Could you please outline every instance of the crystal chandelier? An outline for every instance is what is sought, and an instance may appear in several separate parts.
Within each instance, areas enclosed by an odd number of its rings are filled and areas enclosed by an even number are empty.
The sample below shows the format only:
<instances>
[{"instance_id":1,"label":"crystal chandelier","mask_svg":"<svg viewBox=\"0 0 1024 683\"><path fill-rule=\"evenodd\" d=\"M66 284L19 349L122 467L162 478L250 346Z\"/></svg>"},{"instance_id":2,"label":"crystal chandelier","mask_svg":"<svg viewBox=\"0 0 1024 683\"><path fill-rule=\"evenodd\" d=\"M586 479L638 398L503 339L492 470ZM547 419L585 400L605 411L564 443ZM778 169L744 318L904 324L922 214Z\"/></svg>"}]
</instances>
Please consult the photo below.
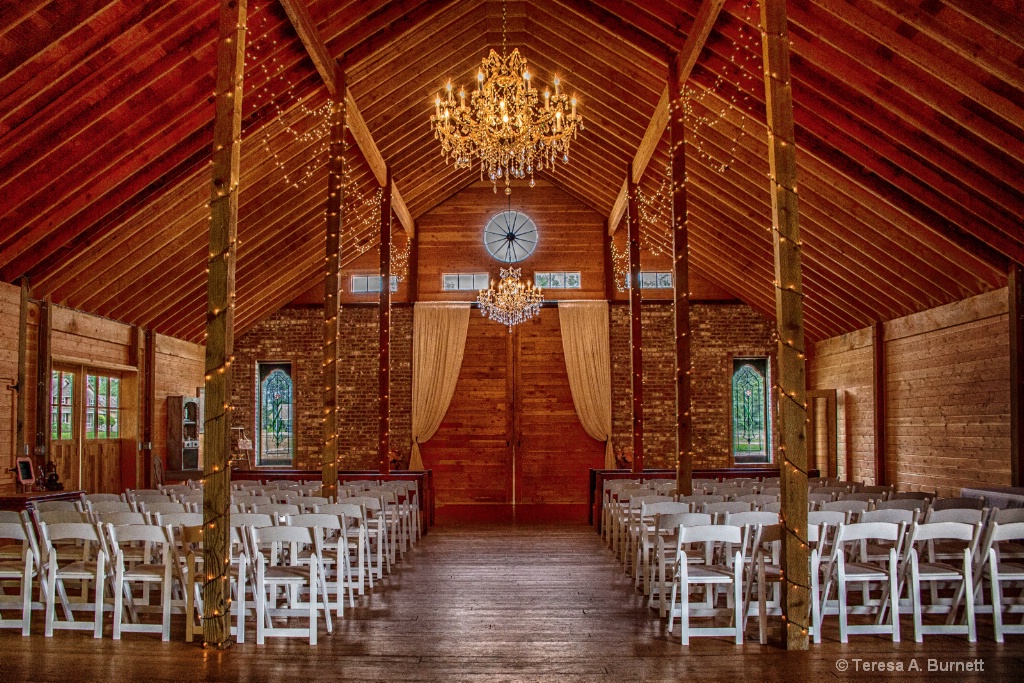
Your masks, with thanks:
<instances>
[{"instance_id":1,"label":"crystal chandelier","mask_svg":"<svg viewBox=\"0 0 1024 683\"><path fill-rule=\"evenodd\" d=\"M444 98L435 96L435 111L430 120L446 160L453 159L456 168L470 168L475 157L479 159L481 179L490 178L496 192L498 180L504 179L506 194L511 194L511 179L530 177L530 187L534 185L533 172L546 169L554 170L556 158L568 164L570 142L583 127L575 96L569 97L563 92L557 75L553 80L554 95L545 87L542 105L537 89L532 86L527 60L515 48L510 55L506 51L506 10L502 2L502 52L500 56L492 49L477 74L477 87L468 97L464 88L459 91L457 102L450 79L446 85Z\"/></svg>"},{"instance_id":2,"label":"crystal chandelier","mask_svg":"<svg viewBox=\"0 0 1024 683\"><path fill-rule=\"evenodd\" d=\"M531 318L539 312L543 299L542 291L531 284L520 280L521 268L500 269L500 281L496 286L492 280L490 288L479 292L478 301L482 312L486 317L508 326L510 333L513 326Z\"/></svg>"}]
</instances>

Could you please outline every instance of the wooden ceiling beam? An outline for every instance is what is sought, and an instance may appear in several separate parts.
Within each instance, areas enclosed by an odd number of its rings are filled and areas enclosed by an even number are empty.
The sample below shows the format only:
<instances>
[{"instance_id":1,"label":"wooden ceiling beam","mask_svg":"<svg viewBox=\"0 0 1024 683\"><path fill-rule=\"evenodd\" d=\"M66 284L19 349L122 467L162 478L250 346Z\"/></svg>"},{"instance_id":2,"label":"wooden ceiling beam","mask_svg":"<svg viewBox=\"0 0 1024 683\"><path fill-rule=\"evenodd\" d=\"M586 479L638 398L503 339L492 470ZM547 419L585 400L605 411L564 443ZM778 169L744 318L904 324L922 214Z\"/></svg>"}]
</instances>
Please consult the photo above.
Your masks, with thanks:
<instances>
[{"instance_id":1,"label":"wooden ceiling beam","mask_svg":"<svg viewBox=\"0 0 1024 683\"><path fill-rule=\"evenodd\" d=\"M990 2L978 2L974 0L940 0L946 5L954 8L959 12L982 25L988 30L998 35L1004 40L1024 50L1024 20L1019 15L1009 13Z\"/></svg>"},{"instance_id":2,"label":"wooden ceiling beam","mask_svg":"<svg viewBox=\"0 0 1024 683\"><path fill-rule=\"evenodd\" d=\"M681 50L672 57L676 62L676 69L679 76L679 88L682 90L713 27L724 4L724 0L703 0ZM633 182L639 182L668 123L668 89L666 85L632 163L633 173ZM624 181L608 218L608 233L613 236L625 212L626 207L627 183Z\"/></svg>"},{"instance_id":3,"label":"wooden ceiling beam","mask_svg":"<svg viewBox=\"0 0 1024 683\"><path fill-rule=\"evenodd\" d=\"M334 73L336 62L332 57L317 29L304 0L280 0L295 30L332 97L337 97L337 85ZM360 112L352 94L351 88L346 88L347 121L349 130L377 178L379 185L384 186L386 179L386 165ZM396 184L392 183L391 201L397 216L407 234L415 236L415 223ZM424 6L431 6L437 3L428 3Z\"/></svg>"}]
</instances>

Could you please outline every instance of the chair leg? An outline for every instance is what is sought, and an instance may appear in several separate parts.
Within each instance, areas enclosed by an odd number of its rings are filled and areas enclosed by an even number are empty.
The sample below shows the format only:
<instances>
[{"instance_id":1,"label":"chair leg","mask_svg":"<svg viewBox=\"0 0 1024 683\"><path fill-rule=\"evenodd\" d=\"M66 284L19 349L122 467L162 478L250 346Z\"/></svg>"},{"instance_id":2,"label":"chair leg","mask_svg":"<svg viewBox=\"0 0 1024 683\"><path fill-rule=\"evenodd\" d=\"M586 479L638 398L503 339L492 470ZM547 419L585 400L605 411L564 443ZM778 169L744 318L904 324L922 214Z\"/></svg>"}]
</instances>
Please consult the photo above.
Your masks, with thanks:
<instances>
[{"instance_id":1,"label":"chair leg","mask_svg":"<svg viewBox=\"0 0 1024 683\"><path fill-rule=\"evenodd\" d=\"M105 575L104 570L104 556L100 552L97 557L96 564L95 595L95 617L94 638L98 639L102 638L103 622L105 585L104 580Z\"/></svg>"},{"instance_id":2,"label":"chair leg","mask_svg":"<svg viewBox=\"0 0 1024 683\"><path fill-rule=\"evenodd\" d=\"M161 594L162 598L162 626L161 635L162 641L166 642L170 640L171 601L173 583L171 575L171 568L169 563L166 568Z\"/></svg>"},{"instance_id":3,"label":"chair leg","mask_svg":"<svg viewBox=\"0 0 1024 683\"><path fill-rule=\"evenodd\" d=\"M888 593L891 605L892 640L896 643L900 642L900 634L899 591L897 585L897 559L895 549L890 549ZM886 598L883 593L883 600Z\"/></svg>"},{"instance_id":4,"label":"chair leg","mask_svg":"<svg viewBox=\"0 0 1024 683\"><path fill-rule=\"evenodd\" d=\"M911 585L915 642L923 642L922 622L921 590L918 557L915 549L911 553ZM931 581L931 586L935 587L935 582ZM898 611L894 616L898 620Z\"/></svg>"},{"instance_id":5,"label":"chair leg","mask_svg":"<svg viewBox=\"0 0 1024 683\"><path fill-rule=\"evenodd\" d=\"M317 625L318 597L318 578L317 563L314 558L311 558L310 565L310 585L309 608L309 645L316 645L318 633ZM325 605L328 597L324 595Z\"/></svg>"},{"instance_id":6,"label":"chair leg","mask_svg":"<svg viewBox=\"0 0 1024 683\"><path fill-rule=\"evenodd\" d=\"M119 640L121 636L123 618L124 602L124 590L123 569L119 566L115 571L115 584L113 613L113 627L112 636L114 640Z\"/></svg>"},{"instance_id":7,"label":"chair leg","mask_svg":"<svg viewBox=\"0 0 1024 683\"><path fill-rule=\"evenodd\" d=\"M975 608L973 592L969 588L973 583L973 570L969 558L965 563L964 582L961 584L964 590L965 595L966 609L965 607L968 629L968 636L969 642L973 643L977 641L975 613Z\"/></svg>"},{"instance_id":8,"label":"chair leg","mask_svg":"<svg viewBox=\"0 0 1024 683\"><path fill-rule=\"evenodd\" d=\"M994 638L997 643L1004 643L1002 612L1002 592L996 559L993 552L990 556L989 573L990 577L992 609L994 628Z\"/></svg>"},{"instance_id":9,"label":"chair leg","mask_svg":"<svg viewBox=\"0 0 1024 683\"><path fill-rule=\"evenodd\" d=\"M48 579L46 583L46 605L45 628L44 632L46 637L52 637L53 633L56 604L56 560L54 557L47 566Z\"/></svg>"},{"instance_id":10,"label":"chair leg","mask_svg":"<svg viewBox=\"0 0 1024 683\"><path fill-rule=\"evenodd\" d=\"M746 618L746 607L741 598L743 563L738 552L734 567L733 594L733 599L735 626L735 642L738 646L743 643L743 637Z\"/></svg>"},{"instance_id":11,"label":"chair leg","mask_svg":"<svg viewBox=\"0 0 1024 683\"><path fill-rule=\"evenodd\" d=\"M845 572L841 566L839 570L838 586L837 584L838 592L839 620L840 624L840 642L845 644L848 642L847 623L847 603L846 605L847 596Z\"/></svg>"}]
</instances>

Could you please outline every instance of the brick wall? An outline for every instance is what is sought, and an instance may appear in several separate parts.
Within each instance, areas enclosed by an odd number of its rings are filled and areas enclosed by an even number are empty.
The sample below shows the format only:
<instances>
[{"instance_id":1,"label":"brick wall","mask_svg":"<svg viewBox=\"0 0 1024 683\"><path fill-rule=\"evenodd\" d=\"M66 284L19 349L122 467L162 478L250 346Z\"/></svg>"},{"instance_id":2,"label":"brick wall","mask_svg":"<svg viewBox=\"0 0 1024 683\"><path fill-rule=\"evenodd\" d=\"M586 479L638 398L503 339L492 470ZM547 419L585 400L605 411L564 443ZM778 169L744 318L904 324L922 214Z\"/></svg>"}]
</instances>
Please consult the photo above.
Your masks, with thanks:
<instances>
[{"instance_id":1,"label":"brick wall","mask_svg":"<svg viewBox=\"0 0 1024 683\"><path fill-rule=\"evenodd\" d=\"M742 303L693 303L691 307L691 316L693 373L691 377L692 396L694 464L696 468L732 466L729 420L732 358L736 356L774 356L773 324ZM674 341L673 313L670 305L645 302L642 312L644 379L644 446L646 467L675 467L675 434ZM613 394L613 442L616 448L631 445L629 322L628 305L612 305L610 326ZM773 408L773 443L777 443L777 431ZM777 371L773 359L772 374Z\"/></svg>"},{"instance_id":2,"label":"brick wall","mask_svg":"<svg viewBox=\"0 0 1024 683\"><path fill-rule=\"evenodd\" d=\"M233 390L234 426L245 426L248 434L256 434L256 362L261 361L291 361L295 398L295 467L319 469L321 465L323 353L322 348L323 308L316 306L283 308L236 340ZM374 306L342 306L339 322L339 420L341 424L339 462L340 469L376 469L378 429L378 312ZM411 378L412 310L408 307L396 307L392 309L391 356L392 380L391 403L392 447L407 465L411 427Z\"/></svg>"}]
</instances>

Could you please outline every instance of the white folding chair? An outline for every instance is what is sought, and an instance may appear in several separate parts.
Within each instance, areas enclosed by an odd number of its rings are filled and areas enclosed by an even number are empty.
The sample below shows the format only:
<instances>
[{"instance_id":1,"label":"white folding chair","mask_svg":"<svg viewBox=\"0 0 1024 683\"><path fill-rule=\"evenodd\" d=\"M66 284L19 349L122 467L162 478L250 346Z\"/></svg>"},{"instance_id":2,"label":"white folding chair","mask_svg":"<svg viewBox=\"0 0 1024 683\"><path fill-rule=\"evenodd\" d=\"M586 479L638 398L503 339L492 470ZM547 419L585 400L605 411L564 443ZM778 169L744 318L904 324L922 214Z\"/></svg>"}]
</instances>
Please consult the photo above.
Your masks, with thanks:
<instances>
[{"instance_id":1,"label":"white folding chair","mask_svg":"<svg viewBox=\"0 0 1024 683\"><path fill-rule=\"evenodd\" d=\"M0 610L20 610L20 618L0 618L0 628L21 628L23 637L30 635L31 621L33 581L41 564L40 552L32 525L26 513L18 516L18 521L0 521L0 540L12 542L8 547L20 549L20 559L0 560ZM5 590L12 584L17 584L19 601L11 601Z\"/></svg>"},{"instance_id":2,"label":"white folding chair","mask_svg":"<svg viewBox=\"0 0 1024 683\"><path fill-rule=\"evenodd\" d=\"M1024 612L1024 598L1007 598L1004 593L1003 583L1014 583L1024 588L1024 561L1012 561L1001 556L999 545L1005 542L1024 542L1024 522L1012 522L1004 524L994 521L991 525L987 543L986 563L989 577L993 608L993 616L995 640L1000 643L1004 642L1004 633L1019 634L1024 632L1024 624L1004 624L1004 614Z\"/></svg>"},{"instance_id":3,"label":"white folding chair","mask_svg":"<svg viewBox=\"0 0 1024 683\"><path fill-rule=\"evenodd\" d=\"M249 529L251 551L253 555L256 613L256 644L263 644L267 636L308 636L310 645L316 645L318 638L317 618L319 609L323 609L328 632L333 631L328 596L321 602L318 590L320 583L320 549L315 529L284 526L273 526ZM287 618L308 615L308 627L274 626L274 618ZM304 566L299 563L297 553L287 551L284 546L303 547L310 549L312 560ZM278 607L278 587L286 587L286 607ZM299 607L300 592L308 590L308 602ZM267 544L274 549L267 553L261 549Z\"/></svg>"},{"instance_id":4,"label":"white folding chair","mask_svg":"<svg viewBox=\"0 0 1024 683\"><path fill-rule=\"evenodd\" d=\"M120 639L122 631L160 633L163 641L170 640L171 599L173 587L173 555L170 528L151 525L129 525L115 526L109 523L105 528L112 543L114 574L114 606L113 639ZM161 588L161 624L140 623L131 588L132 582L147 585L158 584ZM123 543L145 543L147 557L140 564L127 564L122 547ZM133 623L124 623L125 597Z\"/></svg>"},{"instance_id":5,"label":"white folding chair","mask_svg":"<svg viewBox=\"0 0 1024 683\"><path fill-rule=\"evenodd\" d=\"M822 616L828 613L826 609L833 583L837 585L841 643L847 643L849 634L891 633L893 642L900 642L898 596L897 560L906 525L883 522L866 523L844 524L838 527L826 575L825 587L822 598ZM882 596L877 604L864 604L854 610L847 603L847 587L848 583L881 583L883 587ZM852 547L859 547L861 541L891 542L887 560L879 563L848 561L848 555ZM851 625L847 622L849 612L868 613L877 612L878 623ZM889 624L882 623L885 612L881 606L887 598L890 602Z\"/></svg>"},{"instance_id":6,"label":"white folding chair","mask_svg":"<svg viewBox=\"0 0 1024 683\"><path fill-rule=\"evenodd\" d=\"M41 539L45 549L46 601L45 635L51 637L55 629L93 630L94 638L102 638L104 602L107 561L98 529L92 522L60 522L51 524L44 521L41 525ZM64 583L70 581L92 582L94 587L94 599L91 605L93 623L75 621L73 613L73 606L68 599ZM57 550L54 544L57 540L83 542L84 557L63 566L59 566ZM56 603L59 596L66 616L63 620L56 618ZM79 604L74 606L87 608L91 606Z\"/></svg>"},{"instance_id":7,"label":"white folding chair","mask_svg":"<svg viewBox=\"0 0 1024 683\"><path fill-rule=\"evenodd\" d=\"M682 550L685 554L686 548L677 544L678 528L682 526L712 525L712 516L704 513L677 512L673 513L660 514L656 517L655 530L655 558L658 575L657 581L653 581L653 566L649 604L652 608L657 606L661 617L666 616L668 608L666 600L669 594L669 580L671 569L682 558L677 554Z\"/></svg>"},{"instance_id":8,"label":"white folding chair","mask_svg":"<svg viewBox=\"0 0 1024 683\"><path fill-rule=\"evenodd\" d=\"M967 633L969 642L976 642L973 568L976 562L976 556L983 526L979 523L972 525L955 522L938 522L926 524L913 524L909 530L900 582L902 586L909 576L915 634L915 642L923 642L923 634L938 634ZM927 558L928 546L936 541L959 541L962 549L959 566L951 562L936 562ZM930 605L923 606L921 596L921 582L927 582L934 588L938 582L953 582L957 584L954 596L949 600L939 600L935 591ZM944 625L923 624L922 615L924 611L949 614ZM954 624L960 602L966 599L965 624ZM922 550L926 557L920 558Z\"/></svg>"},{"instance_id":9,"label":"white folding chair","mask_svg":"<svg viewBox=\"0 0 1024 683\"><path fill-rule=\"evenodd\" d=\"M344 541L339 538L338 545L339 553L343 547L350 556L346 559L351 568L352 553L356 562L354 573L350 575L350 581L354 586L359 595L364 595L366 583L373 589L373 572L369 564L369 545L365 520L365 511L362 506L352 503L335 503L315 507L314 513L331 514L337 516L341 522Z\"/></svg>"},{"instance_id":10,"label":"white folding chair","mask_svg":"<svg viewBox=\"0 0 1024 683\"><path fill-rule=\"evenodd\" d=\"M681 594L681 601L679 610L682 645L688 645L691 637L702 636L733 636L737 645L743 643L742 593L742 576L744 564L742 550L736 550L731 567L724 564L700 563L690 564L684 549L687 544L704 544L729 543L742 547L741 531L739 527L719 525L691 526L680 525L678 529L676 561L669 605L668 632L672 633L674 618L677 614L676 605L677 594ZM732 586L732 616L733 622L731 627L709 627L693 628L690 624L691 616L717 616L725 611L702 603L691 603L689 598L690 588L695 585L703 585L712 602L716 587L723 586ZM705 550L705 557L712 553Z\"/></svg>"},{"instance_id":11,"label":"white folding chair","mask_svg":"<svg viewBox=\"0 0 1024 683\"><path fill-rule=\"evenodd\" d=\"M344 529L343 522L339 516L325 513L304 513L288 517L288 526L312 528L319 537L321 551L319 557L321 565L319 570L320 588L325 600L329 604L330 592L330 574L333 573L337 617L344 617L345 589L348 588L350 605L354 607L354 585L348 551L343 533ZM299 558L299 562L304 564L315 559L311 549L307 549Z\"/></svg>"}]
</instances>

